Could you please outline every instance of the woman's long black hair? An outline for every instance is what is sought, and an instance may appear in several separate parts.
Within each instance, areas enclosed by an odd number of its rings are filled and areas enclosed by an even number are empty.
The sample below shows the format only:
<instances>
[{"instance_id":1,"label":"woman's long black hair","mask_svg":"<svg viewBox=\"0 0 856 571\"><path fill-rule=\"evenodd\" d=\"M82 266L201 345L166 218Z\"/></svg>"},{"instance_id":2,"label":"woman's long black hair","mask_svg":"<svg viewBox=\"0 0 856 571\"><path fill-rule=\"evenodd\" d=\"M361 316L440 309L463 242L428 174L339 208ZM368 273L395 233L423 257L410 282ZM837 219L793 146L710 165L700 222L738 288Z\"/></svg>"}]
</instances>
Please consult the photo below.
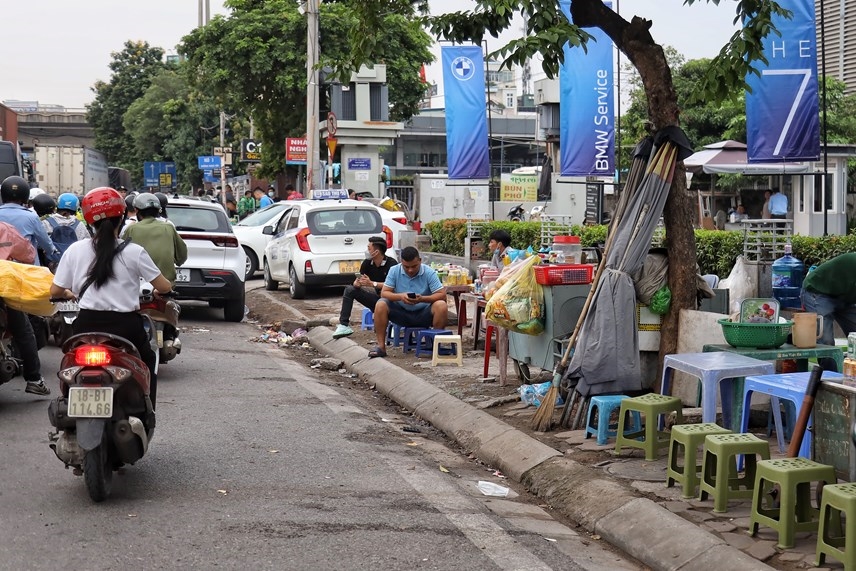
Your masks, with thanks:
<instances>
[{"instance_id":1,"label":"woman's long black hair","mask_svg":"<svg viewBox=\"0 0 856 571\"><path fill-rule=\"evenodd\" d=\"M116 256L122 249L116 235L116 229L123 224L124 216L101 219L94 223L95 232L92 239L92 244L95 251L95 257L87 272L87 278L84 283L79 294L81 297L86 289L92 285L99 287L103 285L109 280L115 277L113 263Z\"/></svg>"}]
</instances>

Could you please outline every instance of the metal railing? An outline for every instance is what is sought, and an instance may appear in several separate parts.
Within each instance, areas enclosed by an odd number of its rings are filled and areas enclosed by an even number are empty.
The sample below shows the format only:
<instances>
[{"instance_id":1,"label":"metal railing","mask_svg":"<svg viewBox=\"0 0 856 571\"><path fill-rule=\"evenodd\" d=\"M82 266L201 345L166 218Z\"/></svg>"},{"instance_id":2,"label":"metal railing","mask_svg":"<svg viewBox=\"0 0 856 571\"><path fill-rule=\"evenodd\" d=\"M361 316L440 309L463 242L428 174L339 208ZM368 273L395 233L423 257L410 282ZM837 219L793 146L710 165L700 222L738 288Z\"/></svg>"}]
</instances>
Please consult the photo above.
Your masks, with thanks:
<instances>
[{"instance_id":1,"label":"metal railing","mask_svg":"<svg viewBox=\"0 0 856 571\"><path fill-rule=\"evenodd\" d=\"M793 233L793 220L787 219L748 219L739 221L743 228L743 254L747 261L756 262L772 261L784 255L784 246L791 241Z\"/></svg>"}]
</instances>

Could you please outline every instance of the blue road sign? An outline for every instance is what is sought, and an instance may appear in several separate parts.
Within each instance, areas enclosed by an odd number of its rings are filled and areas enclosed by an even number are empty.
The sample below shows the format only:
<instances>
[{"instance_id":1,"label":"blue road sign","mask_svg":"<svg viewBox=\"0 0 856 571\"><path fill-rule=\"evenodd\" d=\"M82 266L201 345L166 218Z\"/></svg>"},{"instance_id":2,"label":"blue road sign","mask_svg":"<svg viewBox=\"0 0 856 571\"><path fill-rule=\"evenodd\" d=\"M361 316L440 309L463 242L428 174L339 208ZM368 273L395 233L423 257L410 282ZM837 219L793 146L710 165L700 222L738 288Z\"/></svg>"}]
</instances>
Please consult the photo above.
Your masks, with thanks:
<instances>
[{"instance_id":1,"label":"blue road sign","mask_svg":"<svg viewBox=\"0 0 856 571\"><path fill-rule=\"evenodd\" d=\"M160 187L161 174L171 174L172 187L175 187L177 180L176 167L174 162L144 162L144 178L146 187Z\"/></svg>"},{"instance_id":2,"label":"blue road sign","mask_svg":"<svg viewBox=\"0 0 856 571\"><path fill-rule=\"evenodd\" d=\"M204 170L217 169L221 168L221 157L217 156L198 156L198 168Z\"/></svg>"}]
</instances>

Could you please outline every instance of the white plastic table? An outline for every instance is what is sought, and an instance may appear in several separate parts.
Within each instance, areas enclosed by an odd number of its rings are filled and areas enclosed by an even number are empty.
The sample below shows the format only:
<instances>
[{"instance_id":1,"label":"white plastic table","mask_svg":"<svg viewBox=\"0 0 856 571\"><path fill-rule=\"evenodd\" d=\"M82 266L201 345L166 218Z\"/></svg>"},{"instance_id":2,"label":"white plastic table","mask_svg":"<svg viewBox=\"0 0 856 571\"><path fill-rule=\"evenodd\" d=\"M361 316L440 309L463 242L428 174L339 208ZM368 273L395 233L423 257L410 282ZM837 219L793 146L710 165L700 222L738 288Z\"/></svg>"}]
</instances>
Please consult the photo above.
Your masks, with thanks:
<instances>
[{"instance_id":1,"label":"white plastic table","mask_svg":"<svg viewBox=\"0 0 856 571\"><path fill-rule=\"evenodd\" d=\"M670 394L674 371L680 371L696 377L701 381L702 401L702 422L716 423L716 387L720 386L724 426L733 430L738 428L732 424L733 379L756 375L769 375L775 373L774 364L738 354L725 352L710 352L708 353L691 353L667 355L664 359L661 394L666 395Z\"/></svg>"}]
</instances>

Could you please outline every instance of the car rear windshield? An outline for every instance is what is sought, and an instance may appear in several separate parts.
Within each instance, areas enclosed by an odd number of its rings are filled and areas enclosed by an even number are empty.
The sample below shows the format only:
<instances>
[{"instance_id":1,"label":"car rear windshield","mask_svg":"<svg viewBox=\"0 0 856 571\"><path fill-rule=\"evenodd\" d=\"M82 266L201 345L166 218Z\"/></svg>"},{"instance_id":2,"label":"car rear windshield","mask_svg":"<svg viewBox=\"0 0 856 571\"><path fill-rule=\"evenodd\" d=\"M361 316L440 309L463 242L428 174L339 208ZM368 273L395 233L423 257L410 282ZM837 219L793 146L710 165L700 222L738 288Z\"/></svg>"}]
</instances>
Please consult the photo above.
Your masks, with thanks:
<instances>
[{"instance_id":1,"label":"car rear windshield","mask_svg":"<svg viewBox=\"0 0 856 571\"><path fill-rule=\"evenodd\" d=\"M333 210L320 210L310 211L307 215L307 224L312 234L317 235L362 234L380 234L382 230L382 221L379 213L373 209L335 209Z\"/></svg>"},{"instance_id":2,"label":"car rear windshield","mask_svg":"<svg viewBox=\"0 0 856 571\"><path fill-rule=\"evenodd\" d=\"M225 233L231 233L231 229L224 212L215 209L199 208L195 208L182 205L167 205L167 212L168 217L175 225L177 230L182 231L199 231Z\"/></svg>"}]
</instances>

